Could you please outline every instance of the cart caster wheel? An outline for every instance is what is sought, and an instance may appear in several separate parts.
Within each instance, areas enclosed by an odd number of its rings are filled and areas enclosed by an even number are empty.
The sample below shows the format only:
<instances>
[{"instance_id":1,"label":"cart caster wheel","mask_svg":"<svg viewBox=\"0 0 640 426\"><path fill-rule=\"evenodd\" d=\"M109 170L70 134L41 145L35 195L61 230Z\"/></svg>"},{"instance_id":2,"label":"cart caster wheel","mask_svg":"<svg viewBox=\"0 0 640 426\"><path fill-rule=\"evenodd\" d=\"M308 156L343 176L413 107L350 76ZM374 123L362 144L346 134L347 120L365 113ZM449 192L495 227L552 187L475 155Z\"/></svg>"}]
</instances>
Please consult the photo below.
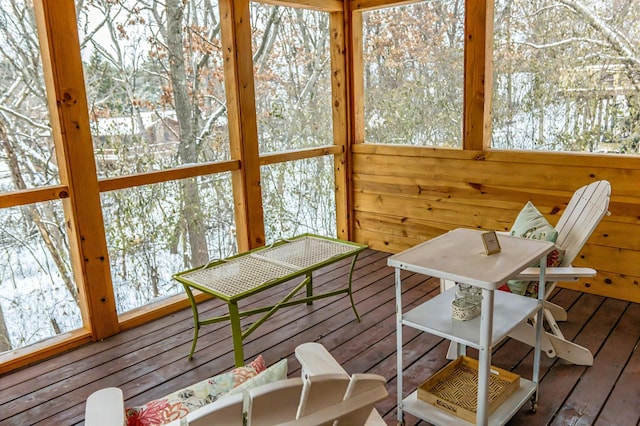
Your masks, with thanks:
<instances>
[{"instance_id":1,"label":"cart caster wheel","mask_svg":"<svg viewBox=\"0 0 640 426\"><path fill-rule=\"evenodd\" d=\"M405 422L403 421L404 422L397 421L397 426L405 426Z\"/></svg>"},{"instance_id":2,"label":"cart caster wheel","mask_svg":"<svg viewBox=\"0 0 640 426\"><path fill-rule=\"evenodd\" d=\"M531 407L531 411L532 413L536 413L537 409L537 403L533 402L532 401Z\"/></svg>"}]
</instances>

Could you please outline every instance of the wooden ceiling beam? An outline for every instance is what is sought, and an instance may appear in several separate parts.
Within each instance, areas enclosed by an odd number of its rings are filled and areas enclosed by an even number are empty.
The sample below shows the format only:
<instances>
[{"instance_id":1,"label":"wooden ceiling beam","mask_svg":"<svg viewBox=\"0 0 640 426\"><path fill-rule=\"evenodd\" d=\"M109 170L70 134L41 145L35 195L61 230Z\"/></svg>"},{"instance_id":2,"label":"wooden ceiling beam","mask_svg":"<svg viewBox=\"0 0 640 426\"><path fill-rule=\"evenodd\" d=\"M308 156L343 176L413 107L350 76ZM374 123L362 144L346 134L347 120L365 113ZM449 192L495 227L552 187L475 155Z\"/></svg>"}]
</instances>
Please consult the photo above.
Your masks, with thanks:
<instances>
[{"instance_id":1,"label":"wooden ceiling beam","mask_svg":"<svg viewBox=\"0 0 640 426\"><path fill-rule=\"evenodd\" d=\"M349 6L351 11L362 11L406 5L420 2L422 0L349 0L350 5Z\"/></svg>"},{"instance_id":2,"label":"wooden ceiling beam","mask_svg":"<svg viewBox=\"0 0 640 426\"><path fill-rule=\"evenodd\" d=\"M325 12L343 12L343 0L258 0L259 3L275 5L276 6L281 6L299 8L303 8L309 10L313 10Z\"/></svg>"}]
</instances>

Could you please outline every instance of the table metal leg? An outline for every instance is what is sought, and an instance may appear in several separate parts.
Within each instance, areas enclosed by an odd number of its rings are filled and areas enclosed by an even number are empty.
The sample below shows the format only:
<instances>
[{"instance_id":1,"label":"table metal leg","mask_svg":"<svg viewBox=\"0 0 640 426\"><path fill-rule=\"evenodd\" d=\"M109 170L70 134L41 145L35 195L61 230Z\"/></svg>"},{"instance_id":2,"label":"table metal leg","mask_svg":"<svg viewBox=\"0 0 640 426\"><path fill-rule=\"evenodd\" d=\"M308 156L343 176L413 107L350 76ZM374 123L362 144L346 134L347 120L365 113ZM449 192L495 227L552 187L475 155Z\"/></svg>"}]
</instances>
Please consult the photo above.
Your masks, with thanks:
<instances>
[{"instance_id":1,"label":"table metal leg","mask_svg":"<svg viewBox=\"0 0 640 426\"><path fill-rule=\"evenodd\" d=\"M491 361L491 348L493 321L494 290L482 289L481 319L480 326L480 342L478 374L478 391L476 425L487 425L489 414L488 408L489 386L489 380Z\"/></svg>"},{"instance_id":2,"label":"table metal leg","mask_svg":"<svg viewBox=\"0 0 640 426\"><path fill-rule=\"evenodd\" d=\"M397 348L396 352L397 360L397 368L396 372L397 382L397 421L399 425L404 425L403 402L403 380L402 343L402 312L401 289L401 270L397 267L395 270L396 314L396 326Z\"/></svg>"},{"instance_id":3,"label":"table metal leg","mask_svg":"<svg viewBox=\"0 0 640 426\"><path fill-rule=\"evenodd\" d=\"M312 297L313 295L312 275L312 271L307 274L306 297ZM312 305L313 301L309 300L306 305Z\"/></svg>"},{"instance_id":4,"label":"table metal leg","mask_svg":"<svg viewBox=\"0 0 640 426\"><path fill-rule=\"evenodd\" d=\"M539 285L538 292L538 299L540 307L536 317L536 339L534 351L533 381L536 385L536 390L533 395L531 400L532 406L534 413L537 409L538 394L539 386L540 363L541 357L541 338L544 331L543 327L544 313L544 300L546 280L546 272L547 256L544 256L540 261Z\"/></svg>"},{"instance_id":5,"label":"table metal leg","mask_svg":"<svg viewBox=\"0 0 640 426\"><path fill-rule=\"evenodd\" d=\"M228 306L229 312L233 343L234 351L234 358L236 367L244 366L243 344L243 340L240 322L240 316L238 308L237 302L228 302Z\"/></svg>"},{"instance_id":6,"label":"table metal leg","mask_svg":"<svg viewBox=\"0 0 640 426\"><path fill-rule=\"evenodd\" d=\"M199 316L196 302L192 292L189 286L182 284L188 297L190 302L193 314L194 324L194 335L191 350L188 357L189 360L192 360L195 349L197 342L200 326Z\"/></svg>"},{"instance_id":7,"label":"table metal leg","mask_svg":"<svg viewBox=\"0 0 640 426\"><path fill-rule=\"evenodd\" d=\"M356 309L352 293L352 277L355 265L358 255L357 253L353 258L350 269L349 275L348 288L348 292L352 308L356 317L358 322L362 321L361 320L359 315Z\"/></svg>"}]
</instances>

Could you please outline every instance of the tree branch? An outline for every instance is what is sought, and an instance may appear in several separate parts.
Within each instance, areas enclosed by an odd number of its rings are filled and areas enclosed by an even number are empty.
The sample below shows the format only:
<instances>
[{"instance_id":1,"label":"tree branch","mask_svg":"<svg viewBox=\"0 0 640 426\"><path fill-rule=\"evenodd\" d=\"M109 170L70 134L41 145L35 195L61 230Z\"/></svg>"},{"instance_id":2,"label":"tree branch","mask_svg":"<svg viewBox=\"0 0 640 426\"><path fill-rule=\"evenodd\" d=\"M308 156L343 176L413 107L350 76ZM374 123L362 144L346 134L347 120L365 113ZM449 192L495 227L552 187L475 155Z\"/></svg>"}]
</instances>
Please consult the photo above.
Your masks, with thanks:
<instances>
[{"instance_id":1,"label":"tree branch","mask_svg":"<svg viewBox=\"0 0 640 426\"><path fill-rule=\"evenodd\" d=\"M626 63L635 66L640 66L640 59L634 51L634 47L626 42L626 38L613 29L583 5L577 1L573 0L557 0L561 3L569 7L586 19L587 23L593 28L601 33L610 44L610 46L621 54Z\"/></svg>"}]
</instances>

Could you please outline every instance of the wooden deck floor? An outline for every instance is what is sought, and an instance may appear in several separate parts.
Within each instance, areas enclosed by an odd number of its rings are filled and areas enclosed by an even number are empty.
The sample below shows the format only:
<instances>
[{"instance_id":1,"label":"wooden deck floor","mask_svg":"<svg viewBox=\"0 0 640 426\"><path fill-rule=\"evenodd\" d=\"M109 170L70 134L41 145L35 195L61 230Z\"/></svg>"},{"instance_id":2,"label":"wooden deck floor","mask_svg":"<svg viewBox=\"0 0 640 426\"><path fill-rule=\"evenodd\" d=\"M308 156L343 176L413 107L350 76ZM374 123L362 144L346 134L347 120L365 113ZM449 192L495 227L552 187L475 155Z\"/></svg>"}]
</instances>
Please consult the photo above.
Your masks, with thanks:
<instances>
[{"instance_id":1,"label":"wooden deck floor","mask_svg":"<svg viewBox=\"0 0 640 426\"><path fill-rule=\"evenodd\" d=\"M83 423L85 398L92 392L103 387L116 386L123 388L127 405L142 403L232 368L233 361L230 330L227 324L215 324L202 328L194 359L187 361L192 337L192 313L188 309L0 378L0 425L69 425ZM595 365L585 368L542 357L539 410L533 415L526 405L509 424L514 425L637 425L640 418L640 356L637 351L640 334L640 305L560 289L554 296L553 301L569 310L569 321L560 325L567 337L589 348L595 355ZM297 375L300 369L292 353L298 344L308 341L321 341L349 372L373 372L387 377L390 396L377 406L389 424L395 424L396 384L394 270L386 266L387 254L368 250L359 257L354 274L354 298L363 322L357 323L346 296L315 301L313 306L301 305L282 310L250 336L245 345L245 358L250 359L261 353L269 365L286 356L289 360L289 376ZM447 343L440 338L404 328L404 393L412 391L431 374L446 364L445 356ZM531 378L533 354L530 347L515 341L508 340L494 351L493 364ZM403 301L405 310L435 296L439 292L436 280L418 275L406 274ZM330 288L337 283L343 283L348 273L348 262L340 262L317 272L313 286ZM207 301L200 306L209 314L226 313L226 306L214 301ZM272 302L283 292L283 288L265 293L261 298ZM417 424L416 419L406 416L407 424Z\"/></svg>"}]
</instances>

